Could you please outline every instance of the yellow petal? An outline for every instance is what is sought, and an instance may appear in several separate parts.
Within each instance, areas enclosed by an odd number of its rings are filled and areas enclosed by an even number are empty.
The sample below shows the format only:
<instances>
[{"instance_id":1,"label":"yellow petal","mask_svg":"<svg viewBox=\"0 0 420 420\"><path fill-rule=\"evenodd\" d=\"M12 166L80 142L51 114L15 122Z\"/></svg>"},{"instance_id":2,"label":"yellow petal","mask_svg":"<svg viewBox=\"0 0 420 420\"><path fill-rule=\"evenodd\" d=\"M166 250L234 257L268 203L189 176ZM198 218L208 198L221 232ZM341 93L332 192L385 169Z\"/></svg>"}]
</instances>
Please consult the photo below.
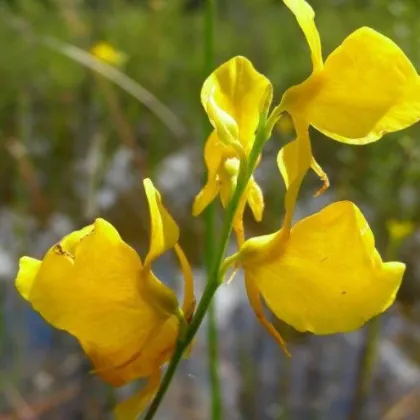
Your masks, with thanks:
<instances>
[{"instance_id":1,"label":"yellow petal","mask_svg":"<svg viewBox=\"0 0 420 420\"><path fill-rule=\"evenodd\" d=\"M415 231L415 226L412 221L406 220L402 220L390 219L386 224L390 239L394 241L400 241L404 239L410 235Z\"/></svg>"},{"instance_id":2,"label":"yellow petal","mask_svg":"<svg viewBox=\"0 0 420 420\"><path fill-rule=\"evenodd\" d=\"M113 65L119 66L123 65L127 58L125 54L117 50L110 44L106 42L99 42L93 46L91 50L91 54L103 61Z\"/></svg>"},{"instance_id":3,"label":"yellow petal","mask_svg":"<svg viewBox=\"0 0 420 420\"><path fill-rule=\"evenodd\" d=\"M219 193L220 187L219 173L223 163L226 160L236 156L235 150L231 147L228 147L220 142L215 131L213 131L207 139L204 150L204 158L207 170L207 181L204 187L195 198L193 205L193 210L192 212L194 216L198 216L216 197Z\"/></svg>"},{"instance_id":4,"label":"yellow petal","mask_svg":"<svg viewBox=\"0 0 420 420\"><path fill-rule=\"evenodd\" d=\"M242 246L245 240L245 233L243 220L244 216L245 209L247 202L247 196L245 192L239 201L233 221L233 230L235 234L237 242L238 247ZM223 197L222 202L223 204ZM227 206L227 201L226 204Z\"/></svg>"},{"instance_id":5,"label":"yellow petal","mask_svg":"<svg viewBox=\"0 0 420 420\"><path fill-rule=\"evenodd\" d=\"M297 139L287 144L280 151L277 159L277 163L286 185L287 190L285 200L285 209L286 211L284 223L284 227L286 230L290 229L292 219L299 190L304 177L311 165L312 155L307 123L298 118L294 118L297 135Z\"/></svg>"},{"instance_id":6,"label":"yellow petal","mask_svg":"<svg viewBox=\"0 0 420 420\"><path fill-rule=\"evenodd\" d=\"M240 148L241 146L239 139L239 129L238 124L233 117L221 108L218 105L212 95L209 95L206 110L210 121L213 126L214 127L218 137L222 143L228 146L233 145Z\"/></svg>"},{"instance_id":7,"label":"yellow petal","mask_svg":"<svg viewBox=\"0 0 420 420\"><path fill-rule=\"evenodd\" d=\"M171 289L164 284L150 271L146 267L142 274L138 287L140 294L155 311L159 318L164 319L172 315L181 316L177 296Z\"/></svg>"},{"instance_id":8,"label":"yellow petal","mask_svg":"<svg viewBox=\"0 0 420 420\"><path fill-rule=\"evenodd\" d=\"M164 332L166 336L154 338L155 348L150 348L145 345L152 332L168 322L149 305L148 296L141 296L142 266L137 253L121 239L114 227L103 219L97 219L94 225L87 230L84 237L80 238L80 231L71 234L62 242L49 250L43 260L29 294L29 298L34 308L50 323L57 328L65 330L77 337L93 361L97 370L105 370L112 366L123 365L145 347L154 354L147 356L157 358L164 351L174 345L176 338L176 317L174 317L175 326ZM141 376L146 376L150 374L152 367L149 359L136 359L135 370L131 365L122 370L117 370L105 378L115 385L120 385ZM72 250L72 254L64 245L75 244L75 238L80 240ZM175 333L168 333L174 329Z\"/></svg>"},{"instance_id":9,"label":"yellow petal","mask_svg":"<svg viewBox=\"0 0 420 420\"><path fill-rule=\"evenodd\" d=\"M393 41L370 28L364 27L353 32L328 58L325 64L317 93L312 99L306 111L310 124L328 136L341 142L353 144L364 144L378 140L386 133L400 130L420 120L420 79L415 69L403 52Z\"/></svg>"},{"instance_id":10,"label":"yellow petal","mask_svg":"<svg viewBox=\"0 0 420 420\"><path fill-rule=\"evenodd\" d=\"M226 208L230 201L233 195L236 188L240 168L240 164L239 160L235 158L231 158L224 161L224 163L222 164L218 173L218 180L220 187L220 196L223 207Z\"/></svg>"},{"instance_id":11,"label":"yellow petal","mask_svg":"<svg viewBox=\"0 0 420 420\"><path fill-rule=\"evenodd\" d=\"M176 245L179 239L179 229L177 225L162 203L160 194L154 186L151 180L147 178L143 181L149 206L151 227L149 252L146 257L143 271L139 285L139 291L153 309L163 318L178 314L179 310L178 300L174 292L155 277L151 271L151 263L162 254Z\"/></svg>"},{"instance_id":12,"label":"yellow petal","mask_svg":"<svg viewBox=\"0 0 420 420\"><path fill-rule=\"evenodd\" d=\"M260 222L262 219L264 208L264 199L263 194L259 186L256 182L253 177L251 177L247 189L246 195L247 201L250 207L254 217L257 222Z\"/></svg>"},{"instance_id":13,"label":"yellow petal","mask_svg":"<svg viewBox=\"0 0 420 420\"><path fill-rule=\"evenodd\" d=\"M169 360L173 352L175 345L179 328L179 321L175 316L171 316L166 321L157 323L155 328L149 330L147 335L140 342L138 339L138 346L135 351L131 348L131 352L123 355L121 347L115 351L108 349L106 351L92 343L85 342L81 342L82 347L89 357L96 368L93 372L98 375L105 381L115 386L120 386L140 377L146 377L152 374L159 367Z\"/></svg>"},{"instance_id":14,"label":"yellow petal","mask_svg":"<svg viewBox=\"0 0 420 420\"><path fill-rule=\"evenodd\" d=\"M315 14L311 6L304 0L283 0L286 5L292 12L295 16L308 42L311 54L314 70L321 70L323 65L322 52L320 38L319 34L314 21Z\"/></svg>"},{"instance_id":15,"label":"yellow petal","mask_svg":"<svg viewBox=\"0 0 420 420\"><path fill-rule=\"evenodd\" d=\"M152 374L148 380L147 384L137 393L131 397L119 404L116 408L114 412L116 420L136 420L140 415L147 407L149 403L153 398L157 391L159 387L161 375L159 370L158 370Z\"/></svg>"},{"instance_id":16,"label":"yellow petal","mask_svg":"<svg viewBox=\"0 0 420 420\"><path fill-rule=\"evenodd\" d=\"M268 306L276 316L300 331L308 331L318 334L325 334L350 331L358 328L371 318L387 309L392 303L400 285L405 268L404 264L396 262L383 263L375 248L373 235L364 217L354 204L345 201L332 204L321 211L297 223L292 229L289 237L282 248L272 249L270 241L275 240L275 235L263 237L258 247L258 238L253 238L254 245L242 258L242 264L249 279L258 287ZM251 251L261 258L253 260Z\"/></svg>"},{"instance_id":17,"label":"yellow petal","mask_svg":"<svg viewBox=\"0 0 420 420\"><path fill-rule=\"evenodd\" d=\"M220 142L217 136L216 130L209 135L204 148L204 159L206 166L208 174L208 178L215 178L219 170L220 166L225 159L231 158L236 156L235 152L232 148L228 147Z\"/></svg>"},{"instance_id":18,"label":"yellow petal","mask_svg":"<svg viewBox=\"0 0 420 420\"><path fill-rule=\"evenodd\" d=\"M214 179L209 179L201 191L197 195L194 200L192 212L193 216L197 216L201 214L204 210L217 196L220 190L220 186L216 178L212 178Z\"/></svg>"},{"instance_id":19,"label":"yellow petal","mask_svg":"<svg viewBox=\"0 0 420 420\"><path fill-rule=\"evenodd\" d=\"M296 139L294 140L284 146L279 152L277 158L277 165L285 183L286 188L289 189L294 180L298 178L299 174L299 157L301 156L299 153L299 144Z\"/></svg>"},{"instance_id":20,"label":"yellow petal","mask_svg":"<svg viewBox=\"0 0 420 420\"><path fill-rule=\"evenodd\" d=\"M29 296L33 285L41 265L41 261L28 257L22 257L19 262L19 269L15 283L16 287L20 294L24 299L29 300Z\"/></svg>"},{"instance_id":21,"label":"yellow petal","mask_svg":"<svg viewBox=\"0 0 420 420\"><path fill-rule=\"evenodd\" d=\"M145 267L150 267L151 262L170 249L178 242L179 236L179 229L176 223L162 204L160 194L156 189L150 179L144 179L144 186L148 202L150 214L151 228L149 252L145 260Z\"/></svg>"},{"instance_id":22,"label":"yellow petal","mask_svg":"<svg viewBox=\"0 0 420 420\"><path fill-rule=\"evenodd\" d=\"M72 259L73 259L76 253L76 250L81 240L85 238L89 234L93 231L95 225L89 225L81 229L73 232L72 232L61 239L61 240L57 246L62 252L66 254ZM98 223L102 223L99 220Z\"/></svg>"},{"instance_id":23,"label":"yellow petal","mask_svg":"<svg viewBox=\"0 0 420 420\"><path fill-rule=\"evenodd\" d=\"M245 58L239 56L233 58L222 65L213 72L206 80L203 85L201 93L201 99L203 106L207 113L212 113L213 124L217 131L215 120L218 114L214 112L214 109L209 109L209 105L214 108L214 105L224 113L221 115L220 120L226 119L226 114L236 123L238 130L238 138L247 155L251 149L260 115L267 106L267 92L272 89L271 84L267 78L255 70L251 62Z\"/></svg>"},{"instance_id":24,"label":"yellow petal","mask_svg":"<svg viewBox=\"0 0 420 420\"><path fill-rule=\"evenodd\" d=\"M196 300L194 294L194 284L192 270L190 265L182 249L179 245L175 245L174 249L177 255L181 268L182 273L184 278L184 289L183 310L186 320L189 321L194 311L195 307Z\"/></svg>"},{"instance_id":25,"label":"yellow petal","mask_svg":"<svg viewBox=\"0 0 420 420\"><path fill-rule=\"evenodd\" d=\"M312 157L311 162L311 167L313 170L319 177L323 183L322 187L315 193L315 197L316 197L322 194L330 185L329 179L327 175L322 168L315 159L316 158Z\"/></svg>"},{"instance_id":26,"label":"yellow petal","mask_svg":"<svg viewBox=\"0 0 420 420\"><path fill-rule=\"evenodd\" d=\"M276 341L285 353L286 355L291 356L287 349L286 344L280 334L271 322L268 321L264 313L259 290L252 281L250 277L246 276L245 281L247 295L251 306L257 318L267 331Z\"/></svg>"},{"instance_id":27,"label":"yellow petal","mask_svg":"<svg viewBox=\"0 0 420 420\"><path fill-rule=\"evenodd\" d=\"M243 200L239 203L238 208L233 221L233 230L235 234L237 242L238 248L242 246L245 241L245 233L243 221L243 216L245 208L246 201L244 200Z\"/></svg>"}]
</instances>

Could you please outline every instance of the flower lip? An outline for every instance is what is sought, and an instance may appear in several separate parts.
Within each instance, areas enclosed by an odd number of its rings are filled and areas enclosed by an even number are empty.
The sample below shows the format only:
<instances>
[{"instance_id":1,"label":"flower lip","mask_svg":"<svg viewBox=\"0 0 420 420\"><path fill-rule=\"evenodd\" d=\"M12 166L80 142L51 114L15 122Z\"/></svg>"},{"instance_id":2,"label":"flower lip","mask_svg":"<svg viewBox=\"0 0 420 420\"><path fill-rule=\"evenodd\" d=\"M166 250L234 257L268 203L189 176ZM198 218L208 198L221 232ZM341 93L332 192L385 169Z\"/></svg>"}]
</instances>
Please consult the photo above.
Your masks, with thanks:
<instances>
[{"instance_id":1,"label":"flower lip","mask_svg":"<svg viewBox=\"0 0 420 420\"><path fill-rule=\"evenodd\" d=\"M397 262L383 262L375 247L374 238L366 220L356 205L348 201L342 201L331 204L320 211L296 223L290 231L290 236L285 238L279 243L280 231L274 234L248 240L240 251L241 262L248 280L258 288L268 306L277 317L300 331L310 331L316 334L328 334L355 330L371 318L387 309L393 303L405 269L405 265Z\"/></svg>"}]
</instances>

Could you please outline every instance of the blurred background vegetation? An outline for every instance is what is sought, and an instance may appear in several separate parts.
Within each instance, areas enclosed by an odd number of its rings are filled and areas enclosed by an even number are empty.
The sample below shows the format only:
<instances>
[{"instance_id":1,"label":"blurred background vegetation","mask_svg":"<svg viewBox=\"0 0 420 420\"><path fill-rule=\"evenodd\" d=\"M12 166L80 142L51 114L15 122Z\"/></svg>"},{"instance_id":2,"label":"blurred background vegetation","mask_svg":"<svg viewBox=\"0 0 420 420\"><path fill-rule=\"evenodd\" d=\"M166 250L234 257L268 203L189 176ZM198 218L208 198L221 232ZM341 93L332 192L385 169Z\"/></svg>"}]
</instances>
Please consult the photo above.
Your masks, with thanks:
<instances>
[{"instance_id":1,"label":"blurred background vegetation","mask_svg":"<svg viewBox=\"0 0 420 420\"><path fill-rule=\"evenodd\" d=\"M40 258L49 246L63 235L101 215L115 224L125 239L142 252L147 245L148 217L140 179L150 175L161 189L166 204L181 225L182 242L196 268L198 287L203 275L201 267L202 224L190 216L191 203L200 186L202 174L201 147L205 135L199 93L203 79L203 0L0 0L0 419L103 419L125 390L114 392L89 373L90 366L71 337L51 329L17 297L13 284L18 258L25 253ZM382 256L407 262L407 273L396 304L381 320L380 335L368 328L352 334L323 337L297 334L282 324L277 325L288 339L294 357L288 360L255 322L253 313L248 309L239 277L217 295L220 332L220 361L225 419L240 419L332 419L420 419L420 130L418 126L386 137L380 142L364 147L345 146L312 132L315 157L330 176L331 188L319 200L312 197L319 183L314 175L308 176L298 210L299 218L337 199L351 199L361 206L373 228ZM217 64L237 54L245 55L273 82L277 101L287 87L304 79L310 72L310 59L304 38L295 20L280 0L218 0L215 39ZM392 38L420 70L420 20L418 0L312 0L326 56L354 29L366 24ZM184 362L158 419L209 419L209 389L206 366L205 336L199 336L190 360ZM283 119L269 144L257 173L266 194L267 210L263 224L257 225L249 218L249 234L268 233L280 224L284 187L275 167L275 156L282 143L294 137L292 126ZM99 42L106 42L124 56L113 82L76 60ZM156 270L168 284L175 285L178 279L171 259L163 259ZM376 351L369 351L370 342L377 341ZM377 359L373 370L367 354Z\"/></svg>"}]
</instances>

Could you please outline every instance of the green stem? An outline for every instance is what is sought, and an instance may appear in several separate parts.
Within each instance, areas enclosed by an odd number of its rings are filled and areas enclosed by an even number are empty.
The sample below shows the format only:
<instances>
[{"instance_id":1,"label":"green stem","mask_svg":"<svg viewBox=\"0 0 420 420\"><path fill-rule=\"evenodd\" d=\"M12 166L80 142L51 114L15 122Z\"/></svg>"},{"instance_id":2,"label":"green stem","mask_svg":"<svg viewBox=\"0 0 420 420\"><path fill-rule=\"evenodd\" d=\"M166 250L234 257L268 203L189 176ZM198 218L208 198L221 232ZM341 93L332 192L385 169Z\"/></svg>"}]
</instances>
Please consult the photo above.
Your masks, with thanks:
<instances>
[{"instance_id":1,"label":"green stem","mask_svg":"<svg viewBox=\"0 0 420 420\"><path fill-rule=\"evenodd\" d=\"M370 385L376 360L377 351L380 328L381 317L379 316L370 321L366 328L366 334L359 364L358 373L354 398L349 418L349 420L357 420L361 418L367 396L368 396Z\"/></svg>"},{"instance_id":2,"label":"green stem","mask_svg":"<svg viewBox=\"0 0 420 420\"><path fill-rule=\"evenodd\" d=\"M211 388L211 398L212 402L211 420L220 420L222 417L222 400L220 379L219 370L219 351L218 346L219 342L218 335L217 322L215 312L214 303L211 303L208 310L208 333L207 331L208 345L209 373Z\"/></svg>"},{"instance_id":3,"label":"green stem","mask_svg":"<svg viewBox=\"0 0 420 420\"><path fill-rule=\"evenodd\" d=\"M207 333L209 374L211 389L211 420L220 420L222 416L222 400L220 378L218 369L219 365L218 338L218 333L217 324L214 307L214 304L210 304L208 312L208 329ZM215 14L215 0L206 0L205 4L204 25L204 77L208 77L214 66L214 36ZM215 251L215 239L214 235L215 229L215 208L213 202L206 210L204 214L205 230L205 262L208 278L210 278L212 266L212 262ZM205 120L205 131L208 130L208 122ZM207 137L203 135L203 140Z\"/></svg>"},{"instance_id":4,"label":"green stem","mask_svg":"<svg viewBox=\"0 0 420 420\"><path fill-rule=\"evenodd\" d=\"M216 7L215 0L206 0L205 10L204 35L204 40L205 62L204 69L206 73L206 78L212 70L214 65L214 33L215 13Z\"/></svg>"},{"instance_id":5,"label":"green stem","mask_svg":"<svg viewBox=\"0 0 420 420\"><path fill-rule=\"evenodd\" d=\"M162 401L173 378L174 374L183 355L190 345L202 322L210 306L215 293L220 285L222 279L221 274L221 268L231 234L234 217L241 198L245 190L249 180L255 168L258 157L266 140L266 116L262 114L256 134L255 141L247 165L241 164L241 169L238 178L238 183L232 198L226 209L220 238L220 243L216 253L209 278L202 296L192 320L188 328L184 339L179 337L174 353L157 392L155 397L146 414L143 420L152 420Z\"/></svg>"}]
</instances>

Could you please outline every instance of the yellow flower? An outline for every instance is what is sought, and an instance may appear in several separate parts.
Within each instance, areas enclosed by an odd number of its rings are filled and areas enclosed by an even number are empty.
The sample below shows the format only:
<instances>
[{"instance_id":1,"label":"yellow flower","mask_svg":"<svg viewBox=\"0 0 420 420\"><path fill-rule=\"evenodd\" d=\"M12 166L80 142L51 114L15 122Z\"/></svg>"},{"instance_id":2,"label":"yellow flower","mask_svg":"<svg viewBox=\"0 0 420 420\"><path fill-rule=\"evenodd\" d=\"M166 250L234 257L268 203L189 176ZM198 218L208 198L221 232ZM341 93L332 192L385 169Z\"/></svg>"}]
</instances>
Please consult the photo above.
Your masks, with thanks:
<instances>
[{"instance_id":1,"label":"yellow flower","mask_svg":"<svg viewBox=\"0 0 420 420\"><path fill-rule=\"evenodd\" d=\"M272 86L268 79L256 71L251 62L243 57L234 57L214 71L205 81L201 93L201 100L204 108L214 129L207 140L204 153L205 163L208 171L206 184L196 198L193 207L193 215L198 215L220 194L223 207L227 205L233 193L237 180L241 160L246 160L253 146L256 131L259 121L260 115L267 110L271 102L272 94ZM262 193L252 176L239 206L234 223L234 229L238 237L239 242L243 241L243 231L242 220L245 207L249 203L256 220L261 220L264 205Z\"/></svg>"},{"instance_id":2,"label":"yellow flower","mask_svg":"<svg viewBox=\"0 0 420 420\"><path fill-rule=\"evenodd\" d=\"M311 125L329 137L344 143L361 145L378 140L385 134L403 129L420 120L420 79L412 64L402 51L392 40L368 27L358 29L345 39L343 43L323 63L320 38L314 22L314 11L305 0L283 0L294 14L307 40L311 52L313 67L312 74L302 83L287 90L284 95L278 110L289 112L295 122L298 140ZM312 158L311 165L320 176L327 177Z\"/></svg>"},{"instance_id":3,"label":"yellow flower","mask_svg":"<svg viewBox=\"0 0 420 420\"><path fill-rule=\"evenodd\" d=\"M102 41L94 45L91 49L91 54L97 58L109 64L117 66L122 66L125 62L127 58L125 54L117 50L110 44L106 42Z\"/></svg>"},{"instance_id":4,"label":"yellow flower","mask_svg":"<svg viewBox=\"0 0 420 420\"><path fill-rule=\"evenodd\" d=\"M115 386L120 386L141 377L149 378L148 385L136 395L121 403L116 410L116 417L121 420L134 419L145 407L159 385L160 366L168 360L175 346L181 318L191 316L194 302L191 271L187 261L178 244L179 228L161 203L160 195L149 179L144 184L150 209L151 221L150 250L143 264L135 251L123 241L114 227L104 219L98 219L91 225L68 235L50 249L41 261L27 257L21 258L16 283L18 291L54 327L64 330L75 336L91 360L98 374L106 381ZM151 270L151 263L162 254L173 248L178 255L185 278L185 296L183 310L179 309L176 294L156 278Z\"/></svg>"},{"instance_id":5,"label":"yellow flower","mask_svg":"<svg viewBox=\"0 0 420 420\"><path fill-rule=\"evenodd\" d=\"M397 242L401 241L414 232L415 228L414 223L408 220L401 220L403 221L392 219L387 222L387 227L390 237L392 241Z\"/></svg>"},{"instance_id":6,"label":"yellow flower","mask_svg":"<svg viewBox=\"0 0 420 420\"><path fill-rule=\"evenodd\" d=\"M302 175L298 167L309 163L310 157L307 152L298 149L300 145L296 140L285 146L279 155L278 164L288 189L286 195L286 212L284 226L275 233L247 240L230 262L240 264L244 269L247 292L251 304L258 318L284 349L284 342L273 326L268 322L263 313L261 301L261 295L270 309L276 316L300 331L309 331L316 334L327 334L351 331L358 328L371 318L387 309L393 303L406 266L398 262L383 262L375 247L374 238L369 226L359 209L353 203L346 201L333 203L319 212L300 221L291 228L291 219Z\"/></svg>"},{"instance_id":7,"label":"yellow flower","mask_svg":"<svg viewBox=\"0 0 420 420\"><path fill-rule=\"evenodd\" d=\"M240 261L245 271L247 283L251 283L252 287L263 296L268 306L276 316L300 331L308 331L318 334L327 334L351 331L358 328L369 319L382 312L390 306L400 285L405 268L404 264L396 262L384 263L375 248L373 235L365 219L358 208L351 202L344 201L331 204L319 212L296 223L290 231L281 230L271 235L251 239L246 242L240 251Z\"/></svg>"}]
</instances>

